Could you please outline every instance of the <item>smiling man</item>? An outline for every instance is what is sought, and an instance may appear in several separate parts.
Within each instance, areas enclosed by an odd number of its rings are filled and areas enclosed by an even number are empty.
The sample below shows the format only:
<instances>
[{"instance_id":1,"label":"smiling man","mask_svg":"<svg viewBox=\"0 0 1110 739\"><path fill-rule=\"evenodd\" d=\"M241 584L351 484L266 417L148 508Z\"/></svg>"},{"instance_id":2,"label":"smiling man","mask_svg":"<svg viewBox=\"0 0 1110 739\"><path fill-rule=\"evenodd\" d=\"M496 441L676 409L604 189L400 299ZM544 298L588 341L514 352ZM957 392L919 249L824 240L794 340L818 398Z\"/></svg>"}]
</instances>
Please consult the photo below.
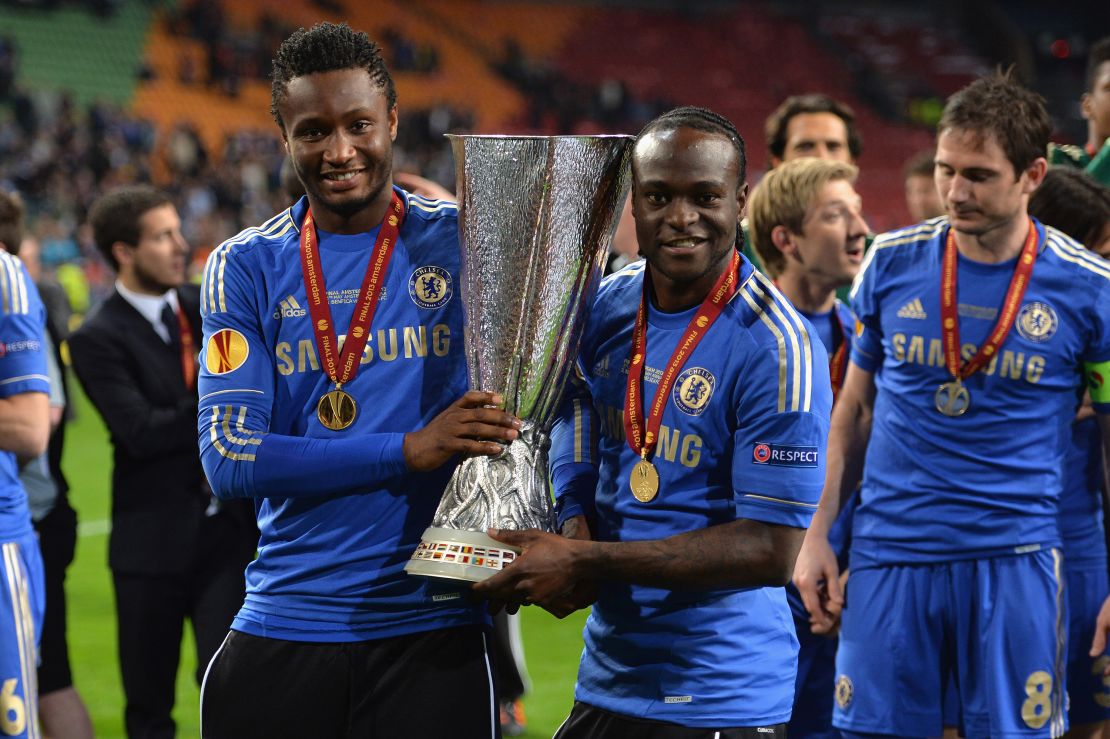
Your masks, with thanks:
<instances>
[{"instance_id":1,"label":"smiling man","mask_svg":"<svg viewBox=\"0 0 1110 739\"><path fill-rule=\"evenodd\" d=\"M602 284L585 331L579 365L585 381L567 402L553 432L551 464L563 537L534 531L490 533L524 549L514 564L474 589L505 601L529 600L561 616L598 596L587 624L574 708L557 735L561 739L611 737L696 738L784 736L793 698L797 646L783 589L820 488L830 397L826 355L811 326L736 249L738 222L747 197L744 142L729 121L703 108L678 108L651 121L640 134L634 148L632 209L640 251L646 259L610 276Z\"/></svg>"},{"instance_id":2,"label":"smiling man","mask_svg":"<svg viewBox=\"0 0 1110 739\"><path fill-rule=\"evenodd\" d=\"M939 736L945 684L955 683L964 737L1060 737L1065 729L1066 606L1057 512L1062 480L1060 467L1086 373L1105 373L1110 365L1110 268L1070 238L1029 218L1028 201L1044 177L1050 121L1042 99L1004 75L976 81L950 98L938 125L935 178L948 215L877 237L851 296L858 321L850 367L833 413L825 488L793 577L815 624L830 625L843 608L833 724L849 735ZM840 570L827 536L831 525L862 476L861 501L853 520L848 597L838 587ZM1090 391L1106 445L1110 396L1099 386Z\"/></svg>"},{"instance_id":3,"label":"smiling man","mask_svg":"<svg viewBox=\"0 0 1110 739\"><path fill-rule=\"evenodd\" d=\"M261 534L257 558L246 570L247 597L209 670L202 693L202 735L209 738L260 736L364 737L439 736L494 737L498 720L486 640L487 616L465 597L465 586L406 576L402 569L431 520L458 453L495 454L516 435L517 420L493 407L501 398L465 388L456 205L408 194L391 183L392 147L398 120L395 88L375 43L346 26L324 23L292 34L279 49L273 63L272 111L306 195L289 209L219 246L208 259L203 285L204 347L201 364L199 430L202 462L219 497L252 499Z\"/></svg>"}]
</instances>

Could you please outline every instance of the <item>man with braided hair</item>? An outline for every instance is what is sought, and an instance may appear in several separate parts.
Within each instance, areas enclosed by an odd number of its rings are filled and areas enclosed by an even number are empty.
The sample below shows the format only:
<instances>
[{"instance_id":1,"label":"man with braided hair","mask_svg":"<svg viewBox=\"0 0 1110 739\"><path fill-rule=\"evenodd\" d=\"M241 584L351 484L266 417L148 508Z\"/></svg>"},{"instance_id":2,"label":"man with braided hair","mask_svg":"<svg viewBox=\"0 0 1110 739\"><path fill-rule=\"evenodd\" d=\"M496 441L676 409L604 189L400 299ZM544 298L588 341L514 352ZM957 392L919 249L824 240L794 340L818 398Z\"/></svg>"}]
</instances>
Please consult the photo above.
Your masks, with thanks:
<instances>
[{"instance_id":1,"label":"man with braided hair","mask_svg":"<svg viewBox=\"0 0 1110 739\"><path fill-rule=\"evenodd\" d=\"M220 245L208 259L202 290L204 349L201 358L199 428L202 463L218 497L253 499L261 532L257 559L246 569L246 600L206 675L201 711L203 737L495 737L498 729L483 608L467 599L464 585L407 576L402 568L431 520L457 454L500 454L500 442L515 439L520 422L495 407L502 399L491 393L468 391L463 352L456 205L416 196L392 185L392 143L397 131L396 92L376 44L345 25L325 23L294 33L278 48L273 67L272 110L305 196L284 212Z\"/></svg>"},{"instance_id":2,"label":"man with braided hair","mask_svg":"<svg viewBox=\"0 0 1110 739\"><path fill-rule=\"evenodd\" d=\"M598 595L587 623L574 707L558 738L638 737L699 739L784 736L793 700L798 645L783 589L821 486L831 396L827 355L812 325L737 251L737 228L747 196L744 143L730 122L709 110L680 107L653 120L641 131L634 148L632 209L640 251L646 258L603 280L585 331L578 365L584 380L570 391L552 433L551 469L562 536L535 531L490 531L491 535L524 550L511 566L473 589L505 602L535 602L561 617Z\"/></svg>"}]
</instances>

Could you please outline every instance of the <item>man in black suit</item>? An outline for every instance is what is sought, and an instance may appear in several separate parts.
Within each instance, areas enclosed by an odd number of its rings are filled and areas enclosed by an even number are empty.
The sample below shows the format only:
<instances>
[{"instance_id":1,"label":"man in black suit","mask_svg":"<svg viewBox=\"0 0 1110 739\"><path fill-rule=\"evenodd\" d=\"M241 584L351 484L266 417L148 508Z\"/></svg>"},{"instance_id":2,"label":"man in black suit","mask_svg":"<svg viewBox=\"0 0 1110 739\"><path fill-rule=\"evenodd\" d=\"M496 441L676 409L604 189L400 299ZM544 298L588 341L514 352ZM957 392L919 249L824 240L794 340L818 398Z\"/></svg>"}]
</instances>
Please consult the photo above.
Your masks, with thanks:
<instances>
[{"instance_id":1,"label":"man in black suit","mask_svg":"<svg viewBox=\"0 0 1110 739\"><path fill-rule=\"evenodd\" d=\"M201 467L197 439L197 350L201 335L198 288L184 284L188 247L182 235L180 219L168 196L147 186L113 190L93 205L89 218L98 248L117 272L115 290L68 340L76 374L108 427L114 448L112 527L108 553L116 595L119 653L126 702L125 723L130 739L173 737L175 726L171 717L184 619L191 619L197 647L198 680L225 636L244 597L243 570L254 554L258 536L249 504L220 503L211 495Z\"/></svg>"}]
</instances>

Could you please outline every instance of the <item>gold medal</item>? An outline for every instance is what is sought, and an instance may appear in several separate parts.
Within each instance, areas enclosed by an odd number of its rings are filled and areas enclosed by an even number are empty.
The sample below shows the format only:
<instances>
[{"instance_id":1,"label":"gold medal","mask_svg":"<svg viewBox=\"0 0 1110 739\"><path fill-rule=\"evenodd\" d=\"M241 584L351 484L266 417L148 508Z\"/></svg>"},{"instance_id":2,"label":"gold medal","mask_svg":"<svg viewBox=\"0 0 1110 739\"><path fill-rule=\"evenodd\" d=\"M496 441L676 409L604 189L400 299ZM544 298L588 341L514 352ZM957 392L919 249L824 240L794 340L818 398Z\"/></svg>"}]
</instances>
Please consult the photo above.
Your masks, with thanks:
<instances>
[{"instance_id":1,"label":"gold medal","mask_svg":"<svg viewBox=\"0 0 1110 739\"><path fill-rule=\"evenodd\" d=\"M650 502L657 496L660 485L660 479L657 471L653 464L645 459L641 459L634 465L630 477L630 487L635 498L642 503Z\"/></svg>"},{"instance_id":2,"label":"gold medal","mask_svg":"<svg viewBox=\"0 0 1110 739\"><path fill-rule=\"evenodd\" d=\"M968 409L970 405L970 395L966 387L960 381L951 381L939 386L934 398L936 409L941 413L950 417L957 417L963 415Z\"/></svg>"},{"instance_id":3,"label":"gold medal","mask_svg":"<svg viewBox=\"0 0 1110 739\"><path fill-rule=\"evenodd\" d=\"M357 406L352 396L338 388L322 396L318 402L317 409L317 415L322 425L331 430L336 431L344 430L353 424L357 413Z\"/></svg>"}]
</instances>

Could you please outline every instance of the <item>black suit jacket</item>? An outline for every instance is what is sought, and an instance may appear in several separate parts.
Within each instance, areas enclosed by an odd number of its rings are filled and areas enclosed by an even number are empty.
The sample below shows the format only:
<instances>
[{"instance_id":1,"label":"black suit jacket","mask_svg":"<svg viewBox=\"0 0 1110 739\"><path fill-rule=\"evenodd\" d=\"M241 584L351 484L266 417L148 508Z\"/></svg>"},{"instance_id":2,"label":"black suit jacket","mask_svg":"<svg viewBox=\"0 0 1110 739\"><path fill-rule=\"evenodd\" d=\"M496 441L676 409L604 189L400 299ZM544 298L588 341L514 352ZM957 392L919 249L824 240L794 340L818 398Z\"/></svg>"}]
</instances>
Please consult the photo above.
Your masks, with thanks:
<instances>
[{"instance_id":1,"label":"black suit jacket","mask_svg":"<svg viewBox=\"0 0 1110 739\"><path fill-rule=\"evenodd\" d=\"M77 376L108 427L114 449L112 528L109 546L109 565L115 572L141 574L185 573L201 554L226 547L228 557L251 557L258 540L253 509L247 500L221 504L219 527L203 526L211 499L199 458L196 390L185 386L179 349L165 344L148 321L115 290L69 338L70 355ZM196 347L200 348L201 328L198 287L186 285L178 290L179 301L188 319Z\"/></svg>"}]
</instances>

